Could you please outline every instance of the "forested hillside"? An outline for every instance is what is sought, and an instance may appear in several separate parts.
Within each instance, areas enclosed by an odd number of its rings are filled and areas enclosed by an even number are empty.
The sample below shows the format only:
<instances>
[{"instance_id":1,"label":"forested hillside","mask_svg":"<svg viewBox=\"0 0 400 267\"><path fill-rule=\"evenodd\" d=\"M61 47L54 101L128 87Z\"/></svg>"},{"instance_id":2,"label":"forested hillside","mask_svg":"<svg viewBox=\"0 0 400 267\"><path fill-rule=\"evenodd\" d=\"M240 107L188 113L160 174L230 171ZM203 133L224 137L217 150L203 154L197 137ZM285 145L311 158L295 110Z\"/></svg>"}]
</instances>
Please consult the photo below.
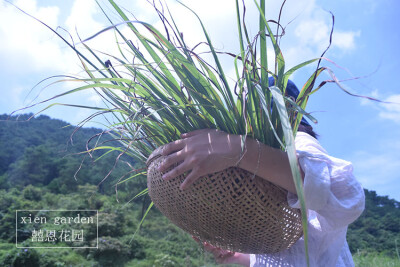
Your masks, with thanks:
<instances>
[{"instance_id":1,"label":"forested hillside","mask_svg":"<svg viewBox=\"0 0 400 267\"><path fill-rule=\"evenodd\" d=\"M382 252L397 258L400 251L400 202L390 199L386 196L378 196L375 191L365 190L366 198L366 209L362 215L349 227L348 236L349 245L353 253L358 251Z\"/></svg>"},{"instance_id":2,"label":"forested hillside","mask_svg":"<svg viewBox=\"0 0 400 267\"><path fill-rule=\"evenodd\" d=\"M82 128L74 133L75 128L60 120L55 120L43 115L26 122L29 115L25 115L18 118L0 115L0 259L0 265L23 266L151 266L213 266L213 261L210 255L204 254L196 243L186 234L171 224L156 210L152 210L139 233L131 240L149 203L149 197L138 198L126 204L146 186L146 178L139 176L119 185L117 198L115 192L115 185L119 179L126 179L125 174L137 166L127 157L122 157L111 174L104 183L100 183L113 168L118 151L96 160L104 152L96 151L92 158L81 152L86 150L86 141L102 131L92 128ZM100 243L98 250L88 249L15 249L15 213L17 209L92 209L100 211L99 230ZM348 234L349 246L357 258L369 255L380 255L397 260L400 243L400 203L387 197L379 196L373 191L366 190L366 210L358 220L350 226ZM105 135L99 139L94 138L88 147L92 147L95 142L101 143L112 137ZM119 145L115 142L107 145Z\"/></svg>"},{"instance_id":3,"label":"forested hillside","mask_svg":"<svg viewBox=\"0 0 400 267\"><path fill-rule=\"evenodd\" d=\"M56 193L65 193L74 191L78 185L87 184L98 184L113 167L117 153L110 154L99 164L93 161L102 153L96 150L93 154L93 158L80 152L86 151L86 144L89 139L102 131L92 128L82 128L75 132L75 128L60 120L51 119L43 115L29 121L25 121L33 114L18 117L18 123L16 117L0 116L0 142L1 146L0 157L0 188L7 189L11 187L22 187L29 184L37 186L44 186ZM120 175L121 176L129 170L123 159L101 189L110 187L110 182ZM89 148L93 148L95 142L101 143L112 138L105 134L99 139L94 138L93 142L89 143ZM85 161L81 169L77 172L82 161Z\"/></svg>"}]
</instances>

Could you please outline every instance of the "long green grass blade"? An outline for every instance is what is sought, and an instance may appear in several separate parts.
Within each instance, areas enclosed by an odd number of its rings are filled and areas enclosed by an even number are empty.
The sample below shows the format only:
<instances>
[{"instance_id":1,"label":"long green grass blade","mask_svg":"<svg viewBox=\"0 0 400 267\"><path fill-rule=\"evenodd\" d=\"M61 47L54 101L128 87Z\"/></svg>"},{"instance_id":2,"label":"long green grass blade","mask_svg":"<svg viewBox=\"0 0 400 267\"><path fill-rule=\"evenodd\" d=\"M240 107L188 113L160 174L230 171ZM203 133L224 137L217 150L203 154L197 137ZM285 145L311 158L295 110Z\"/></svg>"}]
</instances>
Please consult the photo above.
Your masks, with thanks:
<instances>
[{"instance_id":1,"label":"long green grass blade","mask_svg":"<svg viewBox=\"0 0 400 267\"><path fill-rule=\"evenodd\" d=\"M284 99L281 90L275 86L271 86L270 89L273 96L275 105L276 105L281 118L281 121L286 145L286 149L288 156L290 164L292 174L298 198L299 199L302 213L302 220L304 239L307 264L309 266L308 239L308 227L307 212L304 195L302 178L300 168L298 164L295 144L293 132L291 126L287 112Z\"/></svg>"},{"instance_id":2,"label":"long green grass blade","mask_svg":"<svg viewBox=\"0 0 400 267\"><path fill-rule=\"evenodd\" d=\"M145 213L142 218L138 226L129 243L130 244L133 240L135 236L138 232L149 212L153 206L154 204L155 203L151 202Z\"/></svg>"}]
</instances>

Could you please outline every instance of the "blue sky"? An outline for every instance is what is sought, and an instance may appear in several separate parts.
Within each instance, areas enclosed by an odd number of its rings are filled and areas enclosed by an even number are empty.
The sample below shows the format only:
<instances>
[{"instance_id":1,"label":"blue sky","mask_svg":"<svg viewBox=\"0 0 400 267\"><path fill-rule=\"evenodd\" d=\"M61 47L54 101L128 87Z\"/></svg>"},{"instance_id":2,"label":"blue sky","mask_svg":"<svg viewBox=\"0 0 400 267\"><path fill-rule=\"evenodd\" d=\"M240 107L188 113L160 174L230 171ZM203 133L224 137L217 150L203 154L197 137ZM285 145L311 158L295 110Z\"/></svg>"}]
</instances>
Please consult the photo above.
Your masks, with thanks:
<instances>
[{"instance_id":1,"label":"blue sky","mask_svg":"<svg viewBox=\"0 0 400 267\"><path fill-rule=\"evenodd\" d=\"M330 67L339 79L362 78L344 83L351 92L375 97L382 100L400 103L400 85L395 81L400 65L400 34L397 28L400 20L396 13L400 7L399 0L383 0L379 1L365 0L288 0L283 11L282 21L285 26L290 21L281 45L288 68L309 59L320 56L327 45L332 21L327 9L335 15L335 28L332 47L325 56L336 64L324 60L323 65ZM355 174L364 187L400 201L400 105L378 103L347 95L333 84L329 84L311 97L307 108L318 120L315 130L319 133L321 142L331 155L353 162ZM70 88L69 84L60 84L46 88L39 86L29 93L36 83L52 75L65 74L82 75L79 63L71 50L47 29L2 0L0 6L0 70L1 88L0 113L9 113L27 105L33 100L45 99ZM41 19L54 28L60 26L76 38L75 29L82 38L90 36L108 25L93 0L54 1L50 0L18 0L12 2L31 14ZM210 0L196 1L185 1L203 20L215 45L221 50L237 53L238 48L234 1L228 0L214 1ZM174 1L167 1L186 39L192 46L203 40L198 23ZM145 0L135 1L121 0L117 2L135 14L138 19L161 26L151 9ZM90 114L88 110L54 107L43 113L76 124ZM110 31L89 42L94 48L112 53L117 51ZM99 99L93 94L85 93L57 100L64 103L100 104ZM257 21L253 1L246 1L248 9L248 24L253 35L257 32ZM300 88L314 68L308 67L293 75L292 79ZM281 1L267 1L267 18L277 19ZM224 58L223 63L234 78L231 58ZM25 111L33 112L41 109L43 105ZM321 80L331 78L326 74ZM65 37L65 31L59 30Z\"/></svg>"}]
</instances>

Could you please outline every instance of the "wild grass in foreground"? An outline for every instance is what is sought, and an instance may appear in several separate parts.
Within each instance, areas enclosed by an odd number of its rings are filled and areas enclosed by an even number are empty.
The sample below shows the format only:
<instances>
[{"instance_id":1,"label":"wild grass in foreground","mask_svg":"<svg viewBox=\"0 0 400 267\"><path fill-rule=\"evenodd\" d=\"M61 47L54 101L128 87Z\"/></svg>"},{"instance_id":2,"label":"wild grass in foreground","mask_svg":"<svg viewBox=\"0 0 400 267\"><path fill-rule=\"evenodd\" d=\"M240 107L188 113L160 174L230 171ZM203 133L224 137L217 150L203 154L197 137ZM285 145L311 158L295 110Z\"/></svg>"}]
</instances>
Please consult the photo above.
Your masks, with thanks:
<instances>
[{"instance_id":1,"label":"wild grass in foreground","mask_svg":"<svg viewBox=\"0 0 400 267\"><path fill-rule=\"evenodd\" d=\"M400 259L398 258L393 258L383 254L376 253L370 252L371 253L366 253L362 251L358 251L357 253L353 254L353 259L356 267L400 267Z\"/></svg>"}]
</instances>

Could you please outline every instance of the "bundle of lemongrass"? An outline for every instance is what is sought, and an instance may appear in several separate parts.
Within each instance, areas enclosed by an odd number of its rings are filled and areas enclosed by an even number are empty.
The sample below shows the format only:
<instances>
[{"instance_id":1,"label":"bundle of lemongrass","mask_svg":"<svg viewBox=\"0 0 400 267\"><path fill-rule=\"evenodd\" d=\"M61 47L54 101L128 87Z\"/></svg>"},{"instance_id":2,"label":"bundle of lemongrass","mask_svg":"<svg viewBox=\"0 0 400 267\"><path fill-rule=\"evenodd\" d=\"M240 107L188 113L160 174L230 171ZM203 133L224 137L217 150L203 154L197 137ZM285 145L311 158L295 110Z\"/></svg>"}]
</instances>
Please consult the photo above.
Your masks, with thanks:
<instances>
[{"instance_id":1,"label":"bundle of lemongrass","mask_svg":"<svg viewBox=\"0 0 400 267\"><path fill-rule=\"evenodd\" d=\"M234 89L229 83L220 62L219 56L200 19L198 19L214 62L207 62L187 46L174 21L171 14L168 20L162 13L166 34L145 22L131 20L113 0L108 0L121 17L122 22L113 23L105 11L104 15L110 20L112 26L104 30L114 30L117 37L116 43L121 54L110 58L124 70L125 75L121 75L108 62L104 63L98 54L87 45L87 40L95 38L99 33L81 42L82 46L92 55L95 60L89 59L75 46L63 39L76 53L90 78L73 80L84 81L85 85L66 92L59 96L65 95L84 90L93 89L110 105L105 108L94 108L98 114L112 113L117 121L107 126L116 134L124 137L119 139L124 145L120 150L131 156L138 162L145 163L152 151L158 147L180 138L180 134L203 128L212 128L253 138L267 145L287 151L297 192L304 212L305 208L300 171L297 162L294 143L294 138L303 115L314 121L304 110L309 96L314 90L315 79L325 69L318 67L303 87L296 102L285 96L285 90L289 77L297 70L320 59L310 60L285 71L285 62L278 44L265 16L265 0L253 1L259 12L259 32L254 38L249 36L240 11L239 1L236 0L237 22L240 50L232 62L235 66L237 75ZM272 44L275 54L276 70L272 72L268 69L267 52L267 43ZM127 25L144 51L140 51L127 36L119 30L118 25ZM303 231L306 239L307 227L306 213L302 212ZM274 76L276 83L274 87L268 87L268 76ZM97 147L94 149L115 149L117 148ZM136 62L131 64L132 54ZM141 194L148 193L146 188ZM169 36L174 36L173 42Z\"/></svg>"}]
</instances>

